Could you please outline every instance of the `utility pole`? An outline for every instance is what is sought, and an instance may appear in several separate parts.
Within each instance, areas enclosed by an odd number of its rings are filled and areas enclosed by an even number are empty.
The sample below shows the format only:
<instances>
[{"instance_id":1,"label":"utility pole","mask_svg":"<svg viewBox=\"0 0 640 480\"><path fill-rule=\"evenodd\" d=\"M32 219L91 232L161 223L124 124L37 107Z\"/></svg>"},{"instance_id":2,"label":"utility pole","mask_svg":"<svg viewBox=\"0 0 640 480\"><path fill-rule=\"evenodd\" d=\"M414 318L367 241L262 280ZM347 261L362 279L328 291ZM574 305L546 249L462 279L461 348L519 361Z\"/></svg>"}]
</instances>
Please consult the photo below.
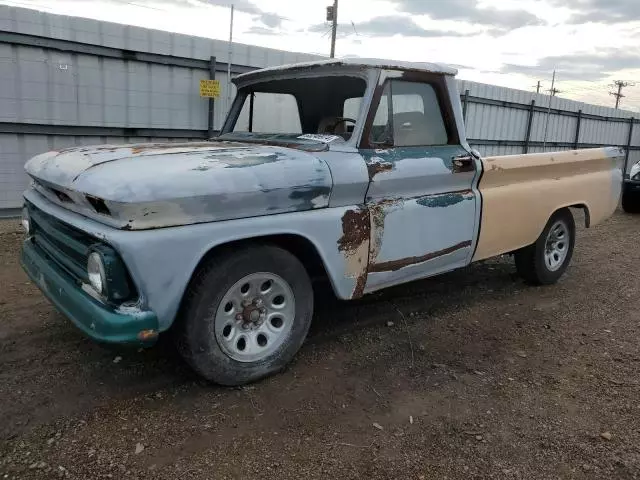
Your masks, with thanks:
<instances>
[{"instance_id":1,"label":"utility pole","mask_svg":"<svg viewBox=\"0 0 640 480\"><path fill-rule=\"evenodd\" d=\"M556 94L561 93L563 92L555 88L551 88L551 89L547 91L549 91L551 95L551 97L556 96Z\"/></svg>"},{"instance_id":2,"label":"utility pole","mask_svg":"<svg viewBox=\"0 0 640 480\"><path fill-rule=\"evenodd\" d=\"M327 10L326 20L332 22L331 48L330 51L330 58L335 58L335 47L337 31L338 5L338 0L334 0L333 6L328 6L326 10Z\"/></svg>"},{"instance_id":3,"label":"utility pole","mask_svg":"<svg viewBox=\"0 0 640 480\"><path fill-rule=\"evenodd\" d=\"M546 151L546 142L548 129L549 121L551 106L551 101L554 95L554 94L558 92L555 88L555 82L556 72L554 68L551 87L548 92L551 92L551 96L549 97L549 101L545 125L543 143L543 152Z\"/></svg>"},{"instance_id":4,"label":"utility pole","mask_svg":"<svg viewBox=\"0 0 640 480\"><path fill-rule=\"evenodd\" d=\"M232 87L231 78L231 69L233 54L233 32L234 10L234 4L231 4L230 13L230 24L229 39L228 48L227 71L227 113L229 113L231 106L231 91Z\"/></svg>"},{"instance_id":5,"label":"utility pole","mask_svg":"<svg viewBox=\"0 0 640 480\"><path fill-rule=\"evenodd\" d=\"M541 81L538 80L537 83L536 90L536 94L539 94L540 92L541 85Z\"/></svg>"},{"instance_id":6,"label":"utility pole","mask_svg":"<svg viewBox=\"0 0 640 480\"><path fill-rule=\"evenodd\" d=\"M609 92L609 94L615 96L616 98L615 109L618 109L620 101L621 97L622 98L626 96L622 94L622 88L629 86L633 86L633 84L628 83L630 82L625 82L621 80L618 80L614 82L614 86L617 86L617 92Z\"/></svg>"}]
</instances>

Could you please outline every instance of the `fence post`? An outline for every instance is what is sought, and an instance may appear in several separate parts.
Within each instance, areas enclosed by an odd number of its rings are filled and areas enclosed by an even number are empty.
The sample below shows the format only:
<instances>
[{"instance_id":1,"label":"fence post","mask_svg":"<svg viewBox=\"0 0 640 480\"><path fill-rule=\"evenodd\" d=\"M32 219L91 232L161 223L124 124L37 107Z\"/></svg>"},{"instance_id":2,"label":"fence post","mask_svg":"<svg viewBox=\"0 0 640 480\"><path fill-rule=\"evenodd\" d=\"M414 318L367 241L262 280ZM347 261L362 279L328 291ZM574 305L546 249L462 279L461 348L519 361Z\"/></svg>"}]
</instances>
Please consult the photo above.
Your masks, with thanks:
<instances>
[{"instance_id":1,"label":"fence post","mask_svg":"<svg viewBox=\"0 0 640 480\"><path fill-rule=\"evenodd\" d=\"M625 157L624 165L623 178L626 176L627 172L629 156L630 156L630 148L632 141L633 130L635 118L631 116L629 123L629 130L627 143Z\"/></svg>"},{"instance_id":2,"label":"fence post","mask_svg":"<svg viewBox=\"0 0 640 480\"><path fill-rule=\"evenodd\" d=\"M580 130L581 126L582 111L581 108L578 112L577 117L577 123L576 127L574 145L574 149L578 149L579 143Z\"/></svg>"},{"instance_id":3,"label":"fence post","mask_svg":"<svg viewBox=\"0 0 640 480\"><path fill-rule=\"evenodd\" d=\"M532 100L530 105L527 125L524 143L523 152L524 154L528 153L532 126L535 108L535 100Z\"/></svg>"},{"instance_id":4,"label":"fence post","mask_svg":"<svg viewBox=\"0 0 640 480\"><path fill-rule=\"evenodd\" d=\"M212 138L214 133L214 98L208 98L208 138ZM209 62L209 79L214 80L216 71L216 56L211 56Z\"/></svg>"},{"instance_id":5,"label":"fence post","mask_svg":"<svg viewBox=\"0 0 640 480\"><path fill-rule=\"evenodd\" d=\"M463 121L466 127L466 117L468 101L469 95L470 93L469 89L466 89L463 96L462 108L463 112Z\"/></svg>"}]
</instances>

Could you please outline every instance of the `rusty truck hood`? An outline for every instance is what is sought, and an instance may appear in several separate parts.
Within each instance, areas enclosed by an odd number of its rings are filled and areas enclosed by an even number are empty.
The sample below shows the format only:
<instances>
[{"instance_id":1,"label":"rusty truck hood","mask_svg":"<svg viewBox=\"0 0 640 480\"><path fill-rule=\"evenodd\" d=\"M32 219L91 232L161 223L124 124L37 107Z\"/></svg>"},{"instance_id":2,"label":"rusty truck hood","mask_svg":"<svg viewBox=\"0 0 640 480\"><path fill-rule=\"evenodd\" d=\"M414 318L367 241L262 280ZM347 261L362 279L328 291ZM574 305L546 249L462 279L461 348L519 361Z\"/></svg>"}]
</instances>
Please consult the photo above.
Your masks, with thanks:
<instances>
[{"instance_id":1,"label":"rusty truck hood","mask_svg":"<svg viewBox=\"0 0 640 480\"><path fill-rule=\"evenodd\" d=\"M310 153L285 147L220 141L158 144L110 145L72 148L38 155L27 162L25 169L34 180L36 189L51 200L69 209L120 228L131 229L147 229L280 213L326 207L332 187L331 173L325 162Z\"/></svg>"}]
</instances>

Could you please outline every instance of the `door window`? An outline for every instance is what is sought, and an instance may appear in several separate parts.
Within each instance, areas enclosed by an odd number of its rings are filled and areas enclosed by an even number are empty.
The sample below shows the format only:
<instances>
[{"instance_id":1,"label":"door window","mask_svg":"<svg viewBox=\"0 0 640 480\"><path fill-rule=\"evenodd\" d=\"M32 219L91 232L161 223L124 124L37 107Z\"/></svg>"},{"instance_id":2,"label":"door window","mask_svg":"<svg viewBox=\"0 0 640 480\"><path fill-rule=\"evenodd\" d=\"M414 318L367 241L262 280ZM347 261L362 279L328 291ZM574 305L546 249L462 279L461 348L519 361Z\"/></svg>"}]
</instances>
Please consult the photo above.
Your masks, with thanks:
<instances>
[{"instance_id":1,"label":"door window","mask_svg":"<svg viewBox=\"0 0 640 480\"><path fill-rule=\"evenodd\" d=\"M391 80L386 84L372 124L371 135L371 142L399 147L404 146L422 146L447 145L449 140L435 90L431 85L424 83Z\"/></svg>"}]
</instances>

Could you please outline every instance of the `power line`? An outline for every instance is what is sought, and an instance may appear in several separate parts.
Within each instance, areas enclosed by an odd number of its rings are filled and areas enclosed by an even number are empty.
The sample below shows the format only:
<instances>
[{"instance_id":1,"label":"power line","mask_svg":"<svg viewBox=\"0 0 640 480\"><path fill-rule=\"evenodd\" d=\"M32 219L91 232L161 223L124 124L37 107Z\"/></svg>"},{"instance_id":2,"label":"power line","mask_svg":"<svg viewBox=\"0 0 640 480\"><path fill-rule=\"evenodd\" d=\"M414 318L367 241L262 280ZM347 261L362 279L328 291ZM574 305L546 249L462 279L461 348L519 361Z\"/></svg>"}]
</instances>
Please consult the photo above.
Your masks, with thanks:
<instances>
[{"instance_id":1,"label":"power line","mask_svg":"<svg viewBox=\"0 0 640 480\"><path fill-rule=\"evenodd\" d=\"M546 91L550 92L551 96L552 97L556 96L558 93L562 93L562 91L557 89L558 88L552 88Z\"/></svg>"},{"instance_id":2,"label":"power line","mask_svg":"<svg viewBox=\"0 0 640 480\"><path fill-rule=\"evenodd\" d=\"M633 86L634 84L620 80L618 80L614 82L614 86L617 86L617 92L609 92L609 94L615 96L616 98L615 109L618 109L621 97L622 98L626 96L622 94L622 89L625 87L629 86Z\"/></svg>"}]
</instances>

